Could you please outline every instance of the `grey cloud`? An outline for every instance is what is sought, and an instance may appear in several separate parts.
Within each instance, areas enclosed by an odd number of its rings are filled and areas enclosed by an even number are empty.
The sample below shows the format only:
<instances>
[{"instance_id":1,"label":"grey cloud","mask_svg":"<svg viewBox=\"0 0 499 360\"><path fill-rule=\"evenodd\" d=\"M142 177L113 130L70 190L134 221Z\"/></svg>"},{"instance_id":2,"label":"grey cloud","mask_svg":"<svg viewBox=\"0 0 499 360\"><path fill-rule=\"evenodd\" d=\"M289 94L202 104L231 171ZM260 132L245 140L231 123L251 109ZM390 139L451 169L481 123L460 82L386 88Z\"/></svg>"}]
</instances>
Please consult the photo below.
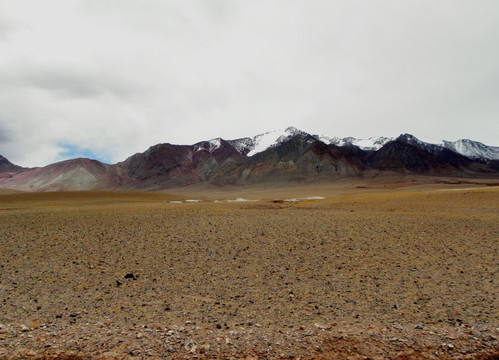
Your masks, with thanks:
<instances>
[{"instance_id":1,"label":"grey cloud","mask_svg":"<svg viewBox=\"0 0 499 360\"><path fill-rule=\"evenodd\" d=\"M2 41L8 40L9 36L16 28L12 22L7 19L0 13L0 41L4 40ZM1 7L0 10L1 12Z\"/></svg>"},{"instance_id":2,"label":"grey cloud","mask_svg":"<svg viewBox=\"0 0 499 360\"><path fill-rule=\"evenodd\" d=\"M3 40L7 38L7 35L9 31L7 25L3 22L1 18L0 19L0 40Z\"/></svg>"},{"instance_id":3,"label":"grey cloud","mask_svg":"<svg viewBox=\"0 0 499 360\"><path fill-rule=\"evenodd\" d=\"M4 83L0 87L13 86L17 86L40 89L50 91L66 97L75 98L87 98L96 97L106 94L121 98L129 98L147 92L143 85L138 82L95 70L78 69L77 67L37 66L33 64L27 65L18 65L0 72L0 77Z\"/></svg>"},{"instance_id":4,"label":"grey cloud","mask_svg":"<svg viewBox=\"0 0 499 360\"><path fill-rule=\"evenodd\" d=\"M12 139L12 135L10 131L8 130L6 126L2 124L3 122L3 121L0 117L0 143L7 143L11 141Z\"/></svg>"}]
</instances>

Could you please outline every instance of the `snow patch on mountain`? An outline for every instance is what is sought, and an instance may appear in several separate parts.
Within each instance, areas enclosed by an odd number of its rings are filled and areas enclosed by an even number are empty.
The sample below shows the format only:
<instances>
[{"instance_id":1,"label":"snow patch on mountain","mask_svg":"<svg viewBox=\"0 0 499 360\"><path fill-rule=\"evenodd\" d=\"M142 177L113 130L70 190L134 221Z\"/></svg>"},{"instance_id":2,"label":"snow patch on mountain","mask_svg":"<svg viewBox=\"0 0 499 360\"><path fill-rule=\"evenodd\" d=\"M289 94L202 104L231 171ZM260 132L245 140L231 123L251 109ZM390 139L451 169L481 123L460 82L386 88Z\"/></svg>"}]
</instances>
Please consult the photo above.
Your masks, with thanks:
<instances>
[{"instance_id":1,"label":"snow patch on mountain","mask_svg":"<svg viewBox=\"0 0 499 360\"><path fill-rule=\"evenodd\" d=\"M364 150L378 150L388 142L393 140L393 138L387 137L372 137L364 139L360 139L352 137L341 138L337 137L330 137L322 135L315 135L314 137L319 140L327 144L341 147L344 146L356 146Z\"/></svg>"},{"instance_id":2,"label":"snow patch on mountain","mask_svg":"<svg viewBox=\"0 0 499 360\"><path fill-rule=\"evenodd\" d=\"M244 155L247 155L250 150L254 148L254 142L252 138L247 137L233 140L228 140L228 144L229 143L240 153Z\"/></svg>"},{"instance_id":3,"label":"snow patch on mountain","mask_svg":"<svg viewBox=\"0 0 499 360\"><path fill-rule=\"evenodd\" d=\"M488 146L480 142L474 141L467 139L460 139L455 142L443 141L443 145L447 148L470 158L477 159L482 159L499 160L499 148Z\"/></svg>"},{"instance_id":4,"label":"snow patch on mountain","mask_svg":"<svg viewBox=\"0 0 499 360\"><path fill-rule=\"evenodd\" d=\"M285 129L281 129L259 134L251 138L247 137L228 141L239 153L249 156L252 156L266 150L271 147L276 146L298 134L307 134L293 127L289 127Z\"/></svg>"},{"instance_id":5,"label":"snow patch on mountain","mask_svg":"<svg viewBox=\"0 0 499 360\"><path fill-rule=\"evenodd\" d=\"M216 150L221 147L221 138L217 138L209 141L209 151L210 153Z\"/></svg>"},{"instance_id":6,"label":"snow patch on mountain","mask_svg":"<svg viewBox=\"0 0 499 360\"><path fill-rule=\"evenodd\" d=\"M440 152L445 148L472 159L499 160L499 147L488 146L479 142L466 139L461 139L454 142L443 140L442 141L424 138L419 139L410 134L402 134L398 138L379 136L361 139L352 137L339 138L341 137L331 137L324 135L312 135L312 137L329 145L333 145L341 147L346 146L355 146L366 151L377 151L389 142L398 139L423 149L434 154ZM257 135L251 138L249 137L227 141L233 146L243 155L252 156L266 150L271 147L276 146L296 135L309 135L306 133L293 127L287 127L289 128L272 131Z\"/></svg>"},{"instance_id":7,"label":"snow patch on mountain","mask_svg":"<svg viewBox=\"0 0 499 360\"><path fill-rule=\"evenodd\" d=\"M256 154L264 151L271 147L275 146L289 139L290 138L303 132L293 127L289 127L285 129L281 129L257 135L253 139L253 144L252 149L248 152L247 156L252 156Z\"/></svg>"},{"instance_id":8,"label":"snow patch on mountain","mask_svg":"<svg viewBox=\"0 0 499 360\"><path fill-rule=\"evenodd\" d=\"M216 150L222 146L222 139L220 138L216 138L208 141L203 141L193 145L193 152L195 153L201 151L207 151L210 153L214 152Z\"/></svg>"},{"instance_id":9,"label":"snow patch on mountain","mask_svg":"<svg viewBox=\"0 0 499 360\"><path fill-rule=\"evenodd\" d=\"M496 147L486 145L480 142L467 139L460 139L456 141L439 140L435 140L427 138L421 138L422 140L418 139L411 135L411 142L422 147L431 152L435 152L443 148L450 150L467 157L473 159L499 160L499 149Z\"/></svg>"},{"instance_id":10,"label":"snow patch on mountain","mask_svg":"<svg viewBox=\"0 0 499 360\"><path fill-rule=\"evenodd\" d=\"M496 147L488 146L479 142L466 139L461 139L454 142L443 140L436 140L428 138L423 138L419 139L410 134L404 134L396 138L435 154L440 152L445 148L472 159L476 159L499 160L499 152ZM365 150L372 150L376 151L389 142L395 140L395 138L389 137L372 137L365 139L357 139L352 137L342 138L335 137L331 138L324 136L318 138L325 143L341 146L353 145Z\"/></svg>"}]
</instances>

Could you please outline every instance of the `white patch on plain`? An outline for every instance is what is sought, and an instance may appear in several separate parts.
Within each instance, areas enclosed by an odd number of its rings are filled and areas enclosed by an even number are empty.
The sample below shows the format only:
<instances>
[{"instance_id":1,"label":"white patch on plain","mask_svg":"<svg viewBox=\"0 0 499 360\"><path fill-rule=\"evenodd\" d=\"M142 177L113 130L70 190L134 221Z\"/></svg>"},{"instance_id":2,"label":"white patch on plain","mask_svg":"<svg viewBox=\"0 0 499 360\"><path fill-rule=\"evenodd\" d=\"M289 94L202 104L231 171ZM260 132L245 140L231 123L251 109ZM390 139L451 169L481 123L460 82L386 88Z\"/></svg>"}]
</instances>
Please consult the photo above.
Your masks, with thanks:
<instances>
[{"instance_id":1,"label":"white patch on plain","mask_svg":"<svg viewBox=\"0 0 499 360\"><path fill-rule=\"evenodd\" d=\"M459 188L439 189L437 190L440 191L459 191L476 190L480 190L494 188L498 188L499 186L485 186L481 187L477 187Z\"/></svg>"},{"instance_id":2,"label":"white patch on plain","mask_svg":"<svg viewBox=\"0 0 499 360\"><path fill-rule=\"evenodd\" d=\"M283 201L290 202L294 202L310 200L321 200L325 199L325 197L319 196L309 196L311 197L298 198L294 198L286 199Z\"/></svg>"}]
</instances>

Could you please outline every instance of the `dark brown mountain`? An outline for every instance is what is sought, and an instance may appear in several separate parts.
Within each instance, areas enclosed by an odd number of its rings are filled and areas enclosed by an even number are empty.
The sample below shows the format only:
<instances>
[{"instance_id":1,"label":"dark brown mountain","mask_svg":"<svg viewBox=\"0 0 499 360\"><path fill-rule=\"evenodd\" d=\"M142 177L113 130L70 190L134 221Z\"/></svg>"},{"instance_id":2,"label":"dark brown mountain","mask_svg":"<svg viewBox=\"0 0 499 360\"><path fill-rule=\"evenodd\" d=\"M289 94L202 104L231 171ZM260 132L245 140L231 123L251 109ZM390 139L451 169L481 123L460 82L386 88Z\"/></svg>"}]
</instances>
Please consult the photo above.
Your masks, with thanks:
<instances>
[{"instance_id":1,"label":"dark brown mountain","mask_svg":"<svg viewBox=\"0 0 499 360\"><path fill-rule=\"evenodd\" d=\"M438 175L455 176L480 175L495 172L490 166L481 164L464 156L445 148L434 146L430 148L426 147L420 147L405 135L401 135L399 138L386 144L380 149L369 156L366 161L368 165L375 169L385 171L387 170L406 173L432 175Z\"/></svg>"},{"instance_id":2,"label":"dark brown mountain","mask_svg":"<svg viewBox=\"0 0 499 360\"><path fill-rule=\"evenodd\" d=\"M380 170L402 171L402 172L426 174L432 172L446 172L458 170L458 168L440 159L427 151L400 140L395 140L386 144L379 150L373 153L368 159L367 163L374 168Z\"/></svg>"},{"instance_id":3,"label":"dark brown mountain","mask_svg":"<svg viewBox=\"0 0 499 360\"><path fill-rule=\"evenodd\" d=\"M16 172L26 169L22 167L14 164L12 163L6 158L1 155L0 156L0 173L11 172Z\"/></svg>"},{"instance_id":4,"label":"dark brown mountain","mask_svg":"<svg viewBox=\"0 0 499 360\"><path fill-rule=\"evenodd\" d=\"M350 151L326 144L307 134L297 134L288 140L268 149L249 158L238 167L220 175L212 181L218 183L221 179L232 178L232 183L241 184L247 184L263 182L298 181L316 180L328 178L332 179L347 176L355 176L366 169L362 161L350 155Z\"/></svg>"},{"instance_id":5,"label":"dark brown mountain","mask_svg":"<svg viewBox=\"0 0 499 360\"><path fill-rule=\"evenodd\" d=\"M146 152L136 154L116 165L116 173L120 178L116 184L118 187L149 188L159 188L189 185L208 181L216 174L221 172L225 168L235 167L244 162L246 157L238 152L231 144L221 138L209 141L205 141L192 145L183 145L161 144L151 147Z\"/></svg>"}]
</instances>

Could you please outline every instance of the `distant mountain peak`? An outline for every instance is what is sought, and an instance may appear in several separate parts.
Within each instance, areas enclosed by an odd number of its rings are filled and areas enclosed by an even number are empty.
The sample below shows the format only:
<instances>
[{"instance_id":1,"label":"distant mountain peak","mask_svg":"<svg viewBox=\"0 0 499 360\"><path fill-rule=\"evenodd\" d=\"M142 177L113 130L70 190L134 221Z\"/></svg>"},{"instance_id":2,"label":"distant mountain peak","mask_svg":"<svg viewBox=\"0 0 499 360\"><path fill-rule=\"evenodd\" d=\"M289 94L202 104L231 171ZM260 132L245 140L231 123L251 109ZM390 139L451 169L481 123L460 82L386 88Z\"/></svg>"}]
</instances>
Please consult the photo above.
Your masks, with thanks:
<instances>
[{"instance_id":1,"label":"distant mountain peak","mask_svg":"<svg viewBox=\"0 0 499 360\"><path fill-rule=\"evenodd\" d=\"M408 133L404 133L397 137L396 140L403 141L419 141L417 142L421 141L418 139L413 135Z\"/></svg>"},{"instance_id":2,"label":"distant mountain peak","mask_svg":"<svg viewBox=\"0 0 499 360\"><path fill-rule=\"evenodd\" d=\"M252 137L247 137L228 141L241 153L241 154L251 156L264 151L271 147L275 146L297 135L308 135L308 134L292 126L282 129L280 129L262 133Z\"/></svg>"},{"instance_id":3,"label":"distant mountain peak","mask_svg":"<svg viewBox=\"0 0 499 360\"><path fill-rule=\"evenodd\" d=\"M424 141L411 134L407 133L402 134L395 138L394 137L376 136L362 139L353 137L332 137L324 135L311 135L292 126L285 128L266 132L252 137L248 137L227 141L239 152L243 155L250 156L257 154L288 140L294 136L299 135L305 135L310 136L326 144L340 147L349 146L354 146L366 151L377 151L389 142L396 140L405 142L422 148L431 152L438 152L445 148L472 159L499 160L499 148L488 146L479 142L467 139L458 140L454 142L450 141L437 141L425 139Z\"/></svg>"},{"instance_id":4,"label":"distant mountain peak","mask_svg":"<svg viewBox=\"0 0 499 360\"><path fill-rule=\"evenodd\" d=\"M16 165L12 163L6 158L1 155L0 156L0 173L3 172L15 172L23 170L24 168L20 166Z\"/></svg>"},{"instance_id":5,"label":"distant mountain peak","mask_svg":"<svg viewBox=\"0 0 499 360\"><path fill-rule=\"evenodd\" d=\"M486 160L499 160L499 152L497 148L490 146L488 146L480 142L467 139L460 139L456 141L449 141L445 140L437 141L425 138L421 140L410 134L402 134L396 140L404 141L410 144L418 146L430 152L435 153L443 151L443 149L447 149L471 159L477 160L481 159Z\"/></svg>"},{"instance_id":6,"label":"distant mountain peak","mask_svg":"<svg viewBox=\"0 0 499 360\"><path fill-rule=\"evenodd\" d=\"M358 147L363 150L374 151L379 150L383 146L390 141L394 140L393 138L380 136L367 138L365 139L360 139L352 137L348 137L342 138L336 137L318 136L314 136L319 140L327 144L333 145L341 147L346 146L354 146Z\"/></svg>"}]
</instances>

